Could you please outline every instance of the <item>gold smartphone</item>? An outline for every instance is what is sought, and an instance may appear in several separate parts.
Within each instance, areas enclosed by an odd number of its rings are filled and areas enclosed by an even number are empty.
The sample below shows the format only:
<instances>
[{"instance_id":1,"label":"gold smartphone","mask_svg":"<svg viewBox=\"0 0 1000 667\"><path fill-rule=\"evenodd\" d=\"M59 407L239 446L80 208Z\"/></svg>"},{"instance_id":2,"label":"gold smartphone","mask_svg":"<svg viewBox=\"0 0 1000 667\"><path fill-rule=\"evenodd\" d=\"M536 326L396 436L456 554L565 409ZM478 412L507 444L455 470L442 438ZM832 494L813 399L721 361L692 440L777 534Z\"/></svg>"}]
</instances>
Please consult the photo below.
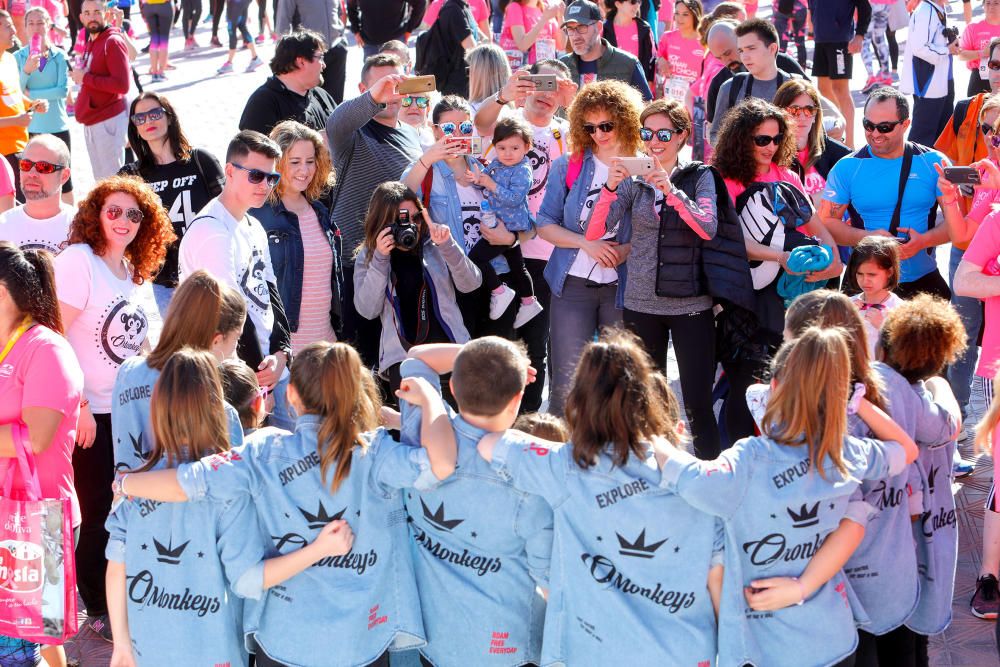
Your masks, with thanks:
<instances>
[{"instance_id":1,"label":"gold smartphone","mask_svg":"<svg viewBox=\"0 0 1000 667\"><path fill-rule=\"evenodd\" d=\"M416 76L408 78L397 86L397 93L404 95L434 91L436 87L435 75L426 75L424 76Z\"/></svg>"}]
</instances>

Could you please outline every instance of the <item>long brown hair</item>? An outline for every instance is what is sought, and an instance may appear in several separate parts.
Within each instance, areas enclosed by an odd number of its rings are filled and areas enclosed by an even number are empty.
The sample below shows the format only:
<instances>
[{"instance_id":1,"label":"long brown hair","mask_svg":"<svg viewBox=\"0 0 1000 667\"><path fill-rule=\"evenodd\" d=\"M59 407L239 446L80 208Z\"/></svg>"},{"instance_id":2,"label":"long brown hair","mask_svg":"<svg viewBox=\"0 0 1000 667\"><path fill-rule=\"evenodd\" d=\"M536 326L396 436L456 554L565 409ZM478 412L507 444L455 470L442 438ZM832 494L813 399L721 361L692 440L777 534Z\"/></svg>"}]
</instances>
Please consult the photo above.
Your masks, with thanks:
<instances>
[{"instance_id":1,"label":"long brown hair","mask_svg":"<svg viewBox=\"0 0 1000 667\"><path fill-rule=\"evenodd\" d=\"M227 335L243 327L246 315L246 307L244 299L232 289L224 285L205 270L198 270L186 278L177 289L170 303L157 346L148 356L146 362L148 367L161 371L174 353L184 347L210 351L213 339L217 334Z\"/></svg>"},{"instance_id":2,"label":"long brown hair","mask_svg":"<svg viewBox=\"0 0 1000 667\"><path fill-rule=\"evenodd\" d=\"M370 263L377 244L377 239L382 230L396 219L401 204L405 201L409 201L415 205L420 214L414 216L410 221L417 224L422 237L427 229L423 216L424 207L422 201L411 189L401 182L397 181L388 181L380 184L376 187L372 194L364 223L364 239L355 252L355 257L363 248L366 252L365 264Z\"/></svg>"},{"instance_id":3,"label":"long brown hair","mask_svg":"<svg viewBox=\"0 0 1000 667\"><path fill-rule=\"evenodd\" d=\"M829 458L840 472L846 475L848 471L842 457L842 450L847 428L847 405L851 384L851 356L848 343L849 335L838 327L810 326L797 338L784 344L775 357L773 363L774 388L768 401L762 423L764 434L779 444L792 447L806 445L809 449L809 456L812 468L825 478L823 467L824 459Z\"/></svg>"},{"instance_id":4,"label":"long brown hair","mask_svg":"<svg viewBox=\"0 0 1000 667\"><path fill-rule=\"evenodd\" d=\"M215 357L207 351L181 348L168 359L154 386L150 406L150 415L154 438L154 444L149 459L138 471L152 470L165 456L167 467L174 467L181 462L197 460L205 456L229 450L229 440L222 389Z\"/></svg>"},{"instance_id":5,"label":"long brown hair","mask_svg":"<svg viewBox=\"0 0 1000 667\"><path fill-rule=\"evenodd\" d=\"M353 451L357 448L366 448L360 434L378 427L381 400L372 375L364 366L354 348L344 343L317 342L309 345L293 358L290 382L298 395L307 414L317 415L321 420L318 436L317 448L320 458L321 476L325 484L331 467L334 471L331 487L334 492L350 474Z\"/></svg>"},{"instance_id":6,"label":"long brown hair","mask_svg":"<svg viewBox=\"0 0 1000 667\"><path fill-rule=\"evenodd\" d=\"M801 295L790 305L786 313L785 328L796 338L811 326L826 327L838 327L846 334L851 354L851 381L863 383L866 389L865 398L874 405L885 410L885 404L882 395L882 383L872 368L865 326L858 310L847 296L840 292L825 289L814 291Z\"/></svg>"},{"instance_id":7,"label":"long brown hair","mask_svg":"<svg viewBox=\"0 0 1000 667\"><path fill-rule=\"evenodd\" d=\"M4 285L21 315L30 315L33 321L61 334L64 330L56 291L52 257L48 251L36 249L22 250L9 241L0 241L0 284Z\"/></svg>"},{"instance_id":8,"label":"long brown hair","mask_svg":"<svg viewBox=\"0 0 1000 667\"><path fill-rule=\"evenodd\" d=\"M755 98L749 98L729 110L722 119L713 163L724 178L737 181L745 186L756 181L758 168L754 155L754 145L752 140L757 128L767 120L776 120L783 140L772 158L772 162L783 167L789 167L796 152L796 138L789 130L789 124L785 112L768 102Z\"/></svg>"},{"instance_id":9,"label":"long brown hair","mask_svg":"<svg viewBox=\"0 0 1000 667\"><path fill-rule=\"evenodd\" d=\"M659 435L675 443L677 420L669 402L660 398L663 387L657 384L657 371L635 335L620 329L610 329L603 332L598 341L588 344L581 355L565 405L565 418L570 430L574 461L585 470L597 462L599 454L608 446L614 465L625 466L631 454L643 459L646 453L642 444Z\"/></svg>"},{"instance_id":10,"label":"long brown hair","mask_svg":"<svg viewBox=\"0 0 1000 667\"><path fill-rule=\"evenodd\" d=\"M794 78L787 81L779 87L773 99L773 104L780 108L785 109L793 104L795 99L801 95L805 95L809 97L815 107L814 121L807 139L807 155L805 164L801 164L803 171L807 171L819 160L825 149L826 136L823 124L822 108L818 91L811 82L801 79Z\"/></svg>"},{"instance_id":11,"label":"long brown hair","mask_svg":"<svg viewBox=\"0 0 1000 667\"><path fill-rule=\"evenodd\" d=\"M191 158L192 148L181 127L178 115L167 97L153 91L144 91L132 101L129 111L129 121L127 132L129 145L136 154L138 171L140 175L149 175L157 166L155 156L147 141L142 136L135 124L131 121L131 117L135 114L138 103L145 100L153 100L163 109L167 125L167 140L171 153L175 160L185 161Z\"/></svg>"}]
</instances>

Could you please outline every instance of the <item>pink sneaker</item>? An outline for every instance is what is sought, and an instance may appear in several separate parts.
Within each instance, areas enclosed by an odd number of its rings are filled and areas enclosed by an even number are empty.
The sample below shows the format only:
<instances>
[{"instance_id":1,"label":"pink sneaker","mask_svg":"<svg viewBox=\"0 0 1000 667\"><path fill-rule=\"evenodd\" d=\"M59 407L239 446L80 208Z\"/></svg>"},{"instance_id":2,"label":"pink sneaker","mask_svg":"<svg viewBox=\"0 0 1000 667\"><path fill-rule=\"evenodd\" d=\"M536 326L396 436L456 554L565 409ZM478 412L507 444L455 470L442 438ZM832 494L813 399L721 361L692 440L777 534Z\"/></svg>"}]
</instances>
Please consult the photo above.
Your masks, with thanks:
<instances>
[{"instance_id":1,"label":"pink sneaker","mask_svg":"<svg viewBox=\"0 0 1000 667\"><path fill-rule=\"evenodd\" d=\"M879 75L879 80L881 85L890 86L895 86L896 82L892 75L888 73Z\"/></svg>"},{"instance_id":2,"label":"pink sneaker","mask_svg":"<svg viewBox=\"0 0 1000 667\"><path fill-rule=\"evenodd\" d=\"M861 92L864 94L867 94L871 92L881 85L882 85L882 79L877 75L871 75L868 79Z\"/></svg>"}]
</instances>

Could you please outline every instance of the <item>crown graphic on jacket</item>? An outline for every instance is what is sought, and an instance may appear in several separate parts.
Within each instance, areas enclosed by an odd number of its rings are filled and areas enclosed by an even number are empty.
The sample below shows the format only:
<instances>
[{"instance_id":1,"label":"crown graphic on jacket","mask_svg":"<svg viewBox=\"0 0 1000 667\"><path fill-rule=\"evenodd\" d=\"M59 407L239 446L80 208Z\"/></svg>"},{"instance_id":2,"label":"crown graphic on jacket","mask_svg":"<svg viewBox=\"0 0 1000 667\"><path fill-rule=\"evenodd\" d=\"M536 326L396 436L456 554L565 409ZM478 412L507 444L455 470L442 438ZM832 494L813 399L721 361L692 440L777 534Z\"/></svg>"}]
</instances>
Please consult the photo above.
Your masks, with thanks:
<instances>
[{"instance_id":1,"label":"crown graphic on jacket","mask_svg":"<svg viewBox=\"0 0 1000 667\"><path fill-rule=\"evenodd\" d=\"M629 541L621 535L616 532L617 537L621 548L618 552L622 555L643 558L652 558L655 553L669 538L653 543L646 545L645 540L646 531L644 527L642 531L634 542Z\"/></svg>"},{"instance_id":2,"label":"crown graphic on jacket","mask_svg":"<svg viewBox=\"0 0 1000 667\"><path fill-rule=\"evenodd\" d=\"M813 526L819 523L818 517L819 503L817 501L810 510L806 504L802 504L800 511L796 512L791 508L786 508L787 513L793 519L793 527L798 528Z\"/></svg>"},{"instance_id":3,"label":"crown graphic on jacket","mask_svg":"<svg viewBox=\"0 0 1000 667\"><path fill-rule=\"evenodd\" d=\"M318 510L315 515L301 508L298 508L306 520L308 528L313 529L317 529L321 528L332 521L341 519L347 508L344 508L332 516L329 515L321 501L318 503Z\"/></svg>"},{"instance_id":4,"label":"crown graphic on jacket","mask_svg":"<svg viewBox=\"0 0 1000 667\"><path fill-rule=\"evenodd\" d=\"M928 475L928 489L929 493L933 494L935 487L936 476L940 469L940 466L931 466Z\"/></svg>"},{"instance_id":5,"label":"crown graphic on jacket","mask_svg":"<svg viewBox=\"0 0 1000 667\"><path fill-rule=\"evenodd\" d=\"M157 554L157 561L162 563L175 565L179 563L181 555L189 544L190 540L176 547L172 547L172 537L168 542L167 547L158 542L154 537L153 541Z\"/></svg>"},{"instance_id":6,"label":"crown graphic on jacket","mask_svg":"<svg viewBox=\"0 0 1000 667\"><path fill-rule=\"evenodd\" d=\"M424 516L428 522L437 528L449 532L460 524L463 523L464 519L445 519L443 502L439 504L438 510L432 513L421 497L421 503Z\"/></svg>"}]
</instances>

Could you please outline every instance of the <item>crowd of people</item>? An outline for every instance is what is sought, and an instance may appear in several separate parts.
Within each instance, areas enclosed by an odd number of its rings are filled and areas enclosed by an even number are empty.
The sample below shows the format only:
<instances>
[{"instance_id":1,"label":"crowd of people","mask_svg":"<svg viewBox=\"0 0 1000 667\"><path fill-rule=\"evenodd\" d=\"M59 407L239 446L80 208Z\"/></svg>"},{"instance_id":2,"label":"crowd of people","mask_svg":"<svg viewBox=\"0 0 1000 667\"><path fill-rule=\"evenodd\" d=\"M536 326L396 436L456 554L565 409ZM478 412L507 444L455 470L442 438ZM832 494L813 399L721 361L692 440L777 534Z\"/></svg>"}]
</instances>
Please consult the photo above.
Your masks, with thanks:
<instances>
[{"instance_id":1,"label":"crowd of people","mask_svg":"<svg viewBox=\"0 0 1000 667\"><path fill-rule=\"evenodd\" d=\"M249 97L224 156L190 144L170 95L139 87L130 1L25 2L0 11L0 365L0 458L14 459L29 440L44 496L71 501L77 585L91 632L114 644L111 665L390 665L552 665L638 664L927 666L929 638L950 625L959 536L950 480L973 471L956 446L966 440L989 452L1000 433L1000 402L993 402L1000 334L1000 0L966 3L965 31L949 26L945 0L774 0L769 21L753 2L590 0L276 0L260 0L256 40L247 26L250 0L212 0L212 46L223 14L229 31L228 73L243 39L255 69L263 64L254 45L275 38L271 75ZM170 27L180 12L186 49L198 48L202 2L145 1L152 84L168 76ZM991 489L984 521L983 565L970 606L979 618L997 619L1000 511ZM62 647L0 638L2 667L68 664ZM86 193L73 190L69 122L81 122L96 184ZM364 51L357 95L344 93L348 48ZM954 102L953 58L970 64L969 98ZM858 111L849 86L857 53L869 74ZM150 335L153 304L164 322L155 342ZM951 244L947 279L934 255ZM973 395L983 396L988 411L976 421ZM679 398L666 377L679 374ZM902 55L894 34L906 27Z\"/></svg>"}]
</instances>

